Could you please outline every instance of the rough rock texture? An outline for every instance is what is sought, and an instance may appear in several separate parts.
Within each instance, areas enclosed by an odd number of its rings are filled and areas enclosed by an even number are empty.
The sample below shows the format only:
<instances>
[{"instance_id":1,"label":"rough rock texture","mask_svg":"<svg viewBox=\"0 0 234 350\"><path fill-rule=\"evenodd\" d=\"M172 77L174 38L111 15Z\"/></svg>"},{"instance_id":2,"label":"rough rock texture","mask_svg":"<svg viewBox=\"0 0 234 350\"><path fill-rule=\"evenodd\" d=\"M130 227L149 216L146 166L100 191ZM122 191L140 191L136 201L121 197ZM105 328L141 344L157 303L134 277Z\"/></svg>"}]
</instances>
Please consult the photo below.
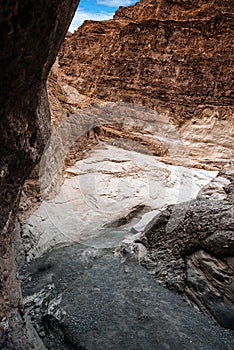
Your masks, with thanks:
<instances>
[{"instance_id":1,"label":"rough rock texture","mask_svg":"<svg viewBox=\"0 0 234 350\"><path fill-rule=\"evenodd\" d=\"M50 69L54 61L61 43L74 13L79 0L69 0L49 1L43 0L34 2L25 0L26 1L0 1L0 25L1 33L0 44L1 48L0 57L0 130L1 137L0 174L0 203L1 207L0 222L0 279L1 285L0 308L0 340L2 349L31 349L35 345L27 343L26 329L22 329L21 310L21 295L15 260L11 233L13 229L14 213L19 197L20 189L31 170L39 159L49 135L50 121L48 102L45 84Z\"/></svg>"},{"instance_id":2,"label":"rough rock texture","mask_svg":"<svg viewBox=\"0 0 234 350\"><path fill-rule=\"evenodd\" d=\"M58 58L57 58L50 72L49 77L47 83L48 95L50 107L51 115L51 120L52 130L59 126L60 123L70 115L75 113L77 109L82 109L90 105L94 101L89 98L83 95L79 94L77 90L71 86L63 82L61 78L61 70L59 69Z\"/></svg>"},{"instance_id":3,"label":"rough rock texture","mask_svg":"<svg viewBox=\"0 0 234 350\"><path fill-rule=\"evenodd\" d=\"M95 98L108 101L120 101L148 106L156 111L161 115L162 119L166 116L178 127L178 131L195 166L206 167L217 167L221 169L225 166L229 166L234 157L233 142L234 144L233 91L232 79L233 73L233 24L234 1L170 1L164 0L158 1L142 0L134 6L119 9L112 20L99 22L87 21L73 34L68 34L59 54L60 81L79 93Z\"/></svg>"},{"instance_id":4,"label":"rough rock texture","mask_svg":"<svg viewBox=\"0 0 234 350\"><path fill-rule=\"evenodd\" d=\"M124 7L120 7L114 16L114 19L119 19L129 21L142 21L150 19L148 18L156 17L160 20L169 20L167 19L178 21L184 20L205 19L209 18L213 15L221 15L233 11L233 2L228 0L223 0L221 4L219 0L214 0L210 1L206 0L197 0L193 1L185 0L142 0L134 6Z\"/></svg>"},{"instance_id":5,"label":"rough rock texture","mask_svg":"<svg viewBox=\"0 0 234 350\"><path fill-rule=\"evenodd\" d=\"M62 78L81 93L110 101L121 101L142 104L166 113L179 125L187 118L191 118L195 114L199 116L208 105L212 109L218 107L221 114L225 115L230 113L233 95L231 76L233 71L233 25L234 1L169 1L165 0L157 1L145 0L128 8L121 8L116 14L114 20L99 22L87 21L72 35L67 36L59 55L59 63L64 74Z\"/></svg>"},{"instance_id":6,"label":"rough rock texture","mask_svg":"<svg viewBox=\"0 0 234 350\"><path fill-rule=\"evenodd\" d=\"M189 305L180 297L159 286L143 267L139 265L133 255L125 251L122 257L114 255L112 250L88 248L80 243L67 246L63 246L46 253L40 258L35 260L28 266L24 280L24 299L28 314L48 349L65 350L97 350L109 349L116 350L179 350L232 350L234 345L234 338L232 332L221 328L205 315L203 315L191 305Z\"/></svg>"},{"instance_id":7,"label":"rough rock texture","mask_svg":"<svg viewBox=\"0 0 234 350\"><path fill-rule=\"evenodd\" d=\"M183 214L183 205L171 206L153 219L146 229L142 239L149 251L148 255L143 259L143 265L148 268L163 285L178 292L184 292L204 310L213 316L224 327L234 329L234 291L233 287L234 281L234 242L233 201L234 197L233 172L227 171L219 174L200 194L197 199L189 203L185 203L188 209L186 215ZM173 228L173 221L181 217L178 227ZM172 229L168 226L169 218Z\"/></svg>"}]
</instances>

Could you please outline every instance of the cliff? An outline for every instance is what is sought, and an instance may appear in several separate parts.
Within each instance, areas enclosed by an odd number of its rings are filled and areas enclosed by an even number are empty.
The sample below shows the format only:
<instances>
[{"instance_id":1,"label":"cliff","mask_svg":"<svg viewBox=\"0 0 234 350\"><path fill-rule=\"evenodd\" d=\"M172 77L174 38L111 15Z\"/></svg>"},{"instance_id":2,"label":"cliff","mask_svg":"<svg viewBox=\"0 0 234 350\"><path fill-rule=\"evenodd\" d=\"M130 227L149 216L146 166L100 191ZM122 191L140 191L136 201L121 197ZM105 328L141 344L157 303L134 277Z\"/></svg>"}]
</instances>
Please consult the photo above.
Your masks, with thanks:
<instances>
[{"instance_id":1,"label":"cliff","mask_svg":"<svg viewBox=\"0 0 234 350\"><path fill-rule=\"evenodd\" d=\"M165 0L157 1L145 0L126 8L121 7L116 13L113 20L99 22L87 21L72 35L68 35L59 54L59 63L63 73L62 79L83 94L109 101L121 101L145 105L162 113L169 113L170 118L179 126L184 123L185 119L191 118L195 115L201 115L207 106L213 110L218 108L218 114L229 114L232 102L233 94L231 79L233 68L233 27L234 5L233 1L169 1Z\"/></svg>"},{"instance_id":2,"label":"cliff","mask_svg":"<svg viewBox=\"0 0 234 350\"><path fill-rule=\"evenodd\" d=\"M172 0L142 0L139 2L137 2L135 6L123 7L121 6L114 16L114 19L121 19L129 21L138 21L136 22L147 20L150 18L156 18L160 20L166 20L185 21L197 19L200 20L208 19L212 16L221 15L229 12L233 12L233 5L232 1L225 0L221 2L218 0L207 1L201 0L190 1L186 0L180 0L176 1Z\"/></svg>"}]
</instances>

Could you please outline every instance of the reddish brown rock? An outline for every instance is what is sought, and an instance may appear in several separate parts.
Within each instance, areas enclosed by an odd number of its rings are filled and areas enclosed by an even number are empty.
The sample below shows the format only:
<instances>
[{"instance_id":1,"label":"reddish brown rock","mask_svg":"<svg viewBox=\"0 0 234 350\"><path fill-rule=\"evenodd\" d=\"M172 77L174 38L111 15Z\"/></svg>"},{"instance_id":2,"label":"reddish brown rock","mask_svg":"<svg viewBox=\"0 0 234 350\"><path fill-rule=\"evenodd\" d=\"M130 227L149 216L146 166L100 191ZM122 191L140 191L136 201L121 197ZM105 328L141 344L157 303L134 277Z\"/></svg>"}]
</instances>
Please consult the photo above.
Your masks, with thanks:
<instances>
[{"instance_id":1,"label":"reddish brown rock","mask_svg":"<svg viewBox=\"0 0 234 350\"><path fill-rule=\"evenodd\" d=\"M227 110L232 104L232 86L231 79L233 71L233 20L234 5L233 1L175 1L169 1L165 0L157 1L144 0L134 6L119 9L113 20L100 22L87 21L72 35L68 35L59 54L59 63L64 74L63 79L77 89L80 93L110 101L121 101L142 104L165 113L169 112L171 118L179 126L185 118L190 118L196 113L200 114L206 106L214 107L221 106L223 111Z\"/></svg>"},{"instance_id":2,"label":"reddish brown rock","mask_svg":"<svg viewBox=\"0 0 234 350\"><path fill-rule=\"evenodd\" d=\"M82 109L90 105L92 101L91 99L83 95L79 94L77 90L71 86L68 85L62 82L61 77L61 70L59 69L58 58L51 69L47 83L48 96L49 100L51 116L51 125L53 130L64 120L70 115L76 112L77 109Z\"/></svg>"},{"instance_id":3,"label":"reddish brown rock","mask_svg":"<svg viewBox=\"0 0 234 350\"><path fill-rule=\"evenodd\" d=\"M226 0L221 2L218 0L197 0L193 1L187 0L142 0L134 6L124 7L120 7L114 16L114 19L120 19L130 21L142 21L147 20L150 18L156 18L162 20L174 20L178 21L183 20L206 19L218 14L224 14L228 12L233 12L233 5L232 1Z\"/></svg>"},{"instance_id":4,"label":"reddish brown rock","mask_svg":"<svg viewBox=\"0 0 234 350\"><path fill-rule=\"evenodd\" d=\"M234 329L234 271L234 259L232 253L232 257L219 255L213 256L215 255L210 254L203 250L200 250L188 257L187 262L187 276L186 281L187 285L185 290L188 296L203 310L209 313L218 320L221 325L227 328ZM224 245L223 241L220 248L221 251Z\"/></svg>"}]
</instances>

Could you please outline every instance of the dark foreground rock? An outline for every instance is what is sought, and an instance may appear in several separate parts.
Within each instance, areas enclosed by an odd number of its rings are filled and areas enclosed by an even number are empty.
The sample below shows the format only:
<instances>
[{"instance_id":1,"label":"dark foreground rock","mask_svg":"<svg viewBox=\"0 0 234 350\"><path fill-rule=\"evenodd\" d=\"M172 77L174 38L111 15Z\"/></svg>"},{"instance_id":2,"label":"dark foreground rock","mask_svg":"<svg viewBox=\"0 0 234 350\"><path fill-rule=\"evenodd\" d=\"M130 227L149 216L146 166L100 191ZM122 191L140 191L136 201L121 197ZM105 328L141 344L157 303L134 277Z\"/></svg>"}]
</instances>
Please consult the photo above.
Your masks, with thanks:
<instances>
[{"instance_id":1,"label":"dark foreground rock","mask_svg":"<svg viewBox=\"0 0 234 350\"><path fill-rule=\"evenodd\" d=\"M171 206L154 218L148 226L141 238L148 249L148 255L143 259L142 263L155 277L160 283L172 290L185 294L199 306L202 310L207 312L211 315L224 327L234 329L234 224L233 220L234 208L234 177L232 171L223 171L201 191L197 199L183 205Z\"/></svg>"},{"instance_id":2,"label":"dark foreground rock","mask_svg":"<svg viewBox=\"0 0 234 350\"><path fill-rule=\"evenodd\" d=\"M180 296L176 295L160 286L148 272L136 261L134 257L126 252L121 256L114 255L112 251L107 249L96 249L76 244L70 246L62 247L52 250L30 264L27 268L27 278L24 274L24 297L27 310L34 324L48 349L65 350L71 349L96 350L111 349L120 350L124 349L135 350L179 350L187 350L192 349L203 350L232 350L234 345L234 337L232 331L223 329L214 323L209 317L202 314L193 306L186 303Z\"/></svg>"},{"instance_id":3,"label":"dark foreground rock","mask_svg":"<svg viewBox=\"0 0 234 350\"><path fill-rule=\"evenodd\" d=\"M34 349L34 344L28 338L25 323L22 319L21 293L12 239L12 232L14 227L15 211L17 207L22 186L32 169L39 160L49 136L50 122L50 115L46 87L47 76L54 61L79 1L75 0L60 0L18 1L0 1L0 88L0 175L0 290L0 349Z\"/></svg>"}]
</instances>

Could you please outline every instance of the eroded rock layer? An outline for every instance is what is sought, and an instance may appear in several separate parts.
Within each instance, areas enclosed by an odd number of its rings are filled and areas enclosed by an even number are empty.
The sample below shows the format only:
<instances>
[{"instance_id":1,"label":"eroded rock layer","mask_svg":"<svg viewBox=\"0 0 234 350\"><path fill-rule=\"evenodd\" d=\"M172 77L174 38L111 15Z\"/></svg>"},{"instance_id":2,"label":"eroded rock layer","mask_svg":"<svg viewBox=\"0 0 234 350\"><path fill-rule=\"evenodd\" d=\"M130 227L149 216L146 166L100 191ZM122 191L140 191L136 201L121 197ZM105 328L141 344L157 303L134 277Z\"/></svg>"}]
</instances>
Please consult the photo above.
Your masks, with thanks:
<instances>
[{"instance_id":1,"label":"eroded rock layer","mask_svg":"<svg viewBox=\"0 0 234 350\"><path fill-rule=\"evenodd\" d=\"M190 118L195 114L201 114L206 106L213 108L222 105L222 114L230 114L233 93L231 79L233 68L233 19L234 5L233 1L175 1L156 1L144 0L134 6L120 9L114 16L114 20L99 22L87 21L72 35L67 36L59 55L59 63L64 74L63 79L83 94L111 101L121 101L142 104L162 112L167 112L177 125L181 124L185 118Z\"/></svg>"},{"instance_id":2,"label":"eroded rock layer","mask_svg":"<svg viewBox=\"0 0 234 350\"><path fill-rule=\"evenodd\" d=\"M226 0L221 2L218 0L214 0L210 1L206 0L197 0L193 1L185 0L141 0L134 6L124 7L120 7L114 16L114 19L130 20L135 21L139 21L148 20L149 18L156 17L161 20L184 20L205 19L209 18L213 15L221 14L231 12L233 12L233 6L232 1Z\"/></svg>"}]
</instances>

